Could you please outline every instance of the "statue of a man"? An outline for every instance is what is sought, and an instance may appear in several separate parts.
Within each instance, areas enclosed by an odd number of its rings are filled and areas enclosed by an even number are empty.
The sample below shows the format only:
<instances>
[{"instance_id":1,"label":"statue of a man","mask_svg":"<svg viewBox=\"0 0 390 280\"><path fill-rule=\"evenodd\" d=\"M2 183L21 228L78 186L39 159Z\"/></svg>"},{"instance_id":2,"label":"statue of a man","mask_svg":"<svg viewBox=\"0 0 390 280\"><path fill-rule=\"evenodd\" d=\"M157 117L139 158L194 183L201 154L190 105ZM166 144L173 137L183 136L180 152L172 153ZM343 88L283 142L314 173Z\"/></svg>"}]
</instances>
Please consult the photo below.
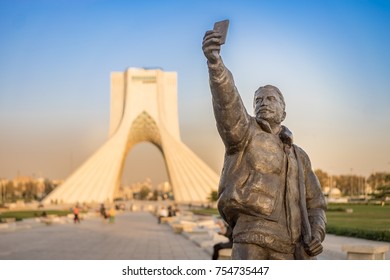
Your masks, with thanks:
<instances>
[{"instance_id":1,"label":"statue of a man","mask_svg":"<svg viewBox=\"0 0 390 280\"><path fill-rule=\"evenodd\" d=\"M325 214L326 204L318 179L312 169L308 155L293 143L292 134L282 123L286 116L284 97L277 87L269 85L258 88L254 95L254 118L247 113L236 87L231 73L224 65L220 55L221 34L214 30L206 31L203 42L203 52L207 59L214 112L219 133L225 145L225 158L218 191L219 198L218 207L220 214L233 229L233 240L232 259L311 259L323 251L322 242L325 236L326 218Z\"/></svg>"}]
</instances>

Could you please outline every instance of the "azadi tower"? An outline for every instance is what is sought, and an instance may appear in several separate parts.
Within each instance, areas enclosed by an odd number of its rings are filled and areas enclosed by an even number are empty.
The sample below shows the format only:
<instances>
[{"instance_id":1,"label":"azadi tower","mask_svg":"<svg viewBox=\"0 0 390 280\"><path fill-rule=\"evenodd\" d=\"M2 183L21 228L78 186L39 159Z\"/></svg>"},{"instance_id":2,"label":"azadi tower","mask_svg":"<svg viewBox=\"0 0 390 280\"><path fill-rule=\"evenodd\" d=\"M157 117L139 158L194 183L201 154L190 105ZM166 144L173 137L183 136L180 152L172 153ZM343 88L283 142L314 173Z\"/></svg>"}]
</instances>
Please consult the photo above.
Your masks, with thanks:
<instances>
[{"instance_id":1,"label":"azadi tower","mask_svg":"<svg viewBox=\"0 0 390 280\"><path fill-rule=\"evenodd\" d=\"M177 76L175 72L167 72L157 69L151 70L130 68L124 72L115 72L111 74L111 105L109 138L103 146L99 149L58 187L42 201L46 204L56 201L60 203L89 203L96 202L100 203L113 201L115 194L119 187L126 158L129 151L138 143L145 141L152 143L160 150L164 158L169 179L173 190L175 201L181 203L206 202L212 191L217 189L219 177L180 140L177 99Z\"/></svg>"}]
</instances>

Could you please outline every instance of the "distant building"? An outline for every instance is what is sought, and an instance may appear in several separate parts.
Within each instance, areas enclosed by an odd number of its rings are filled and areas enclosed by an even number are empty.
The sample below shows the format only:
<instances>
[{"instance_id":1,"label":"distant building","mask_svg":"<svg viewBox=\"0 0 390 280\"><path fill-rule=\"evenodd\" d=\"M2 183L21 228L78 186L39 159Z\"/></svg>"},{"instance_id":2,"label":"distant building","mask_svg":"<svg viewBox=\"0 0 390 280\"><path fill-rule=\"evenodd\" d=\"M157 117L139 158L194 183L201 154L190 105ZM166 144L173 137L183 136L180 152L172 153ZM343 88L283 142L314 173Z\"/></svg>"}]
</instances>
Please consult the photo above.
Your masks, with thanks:
<instances>
[{"instance_id":1,"label":"distant building","mask_svg":"<svg viewBox=\"0 0 390 280\"><path fill-rule=\"evenodd\" d=\"M342 195L341 190L335 187L329 188L330 187L325 187L323 191L324 195L328 197L329 198L340 198Z\"/></svg>"}]
</instances>

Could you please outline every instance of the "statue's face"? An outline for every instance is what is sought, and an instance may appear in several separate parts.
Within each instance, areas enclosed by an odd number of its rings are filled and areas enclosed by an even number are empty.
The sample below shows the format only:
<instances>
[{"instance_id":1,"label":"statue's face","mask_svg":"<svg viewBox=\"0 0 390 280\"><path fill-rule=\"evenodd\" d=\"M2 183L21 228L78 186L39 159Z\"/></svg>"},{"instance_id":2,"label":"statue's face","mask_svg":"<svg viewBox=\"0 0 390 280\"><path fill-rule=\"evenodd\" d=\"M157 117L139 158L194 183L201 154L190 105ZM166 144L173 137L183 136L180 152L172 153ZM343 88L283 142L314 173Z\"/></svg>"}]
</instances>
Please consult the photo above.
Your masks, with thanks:
<instances>
[{"instance_id":1,"label":"statue's face","mask_svg":"<svg viewBox=\"0 0 390 280\"><path fill-rule=\"evenodd\" d=\"M283 103L278 94L275 90L271 89L265 89L263 88L255 92L255 109L254 107L256 118L263 119L271 123L280 124L284 119L286 114L283 107Z\"/></svg>"}]
</instances>

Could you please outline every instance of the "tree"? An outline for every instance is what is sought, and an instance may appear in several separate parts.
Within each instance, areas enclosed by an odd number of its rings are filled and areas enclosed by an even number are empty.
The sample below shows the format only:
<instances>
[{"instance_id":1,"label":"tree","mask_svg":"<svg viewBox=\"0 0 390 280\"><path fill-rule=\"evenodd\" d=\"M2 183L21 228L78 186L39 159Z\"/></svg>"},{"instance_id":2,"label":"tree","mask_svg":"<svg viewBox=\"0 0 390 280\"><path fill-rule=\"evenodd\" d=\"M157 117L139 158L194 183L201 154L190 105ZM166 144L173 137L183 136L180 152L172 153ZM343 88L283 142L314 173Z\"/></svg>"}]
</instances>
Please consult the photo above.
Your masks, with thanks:
<instances>
[{"instance_id":1,"label":"tree","mask_svg":"<svg viewBox=\"0 0 390 280\"><path fill-rule=\"evenodd\" d=\"M54 190L55 186L54 185L50 180L46 179L44 181L44 197L50 193L50 192Z\"/></svg>"},{"instance_id":2,"label":"tree","mask_svg":"<svg viewBox=\"0 0 390 280\"><path fill-rule=\"evenodd\" d=\"M373 190L376 190L379 186L383 186L390 185L390 173L380 172L376 172L374 173L373 173L368 177L367 182Z\"/></svg>"},{"instance_id":3,"label":"tree","mask_svg":"<svg viewBox=\"0 0 390 280\"><path fill-rule=\"evenodd\" d=\"M385 201L387 197L390 197L390 173L380 172L375 172L368 177L367 182L370 186L373 191L372 195L373 195L375 199L379 199L383 201Z\"/></svg>"},{"instance_id":4,"label":"tree","mask_svg":"<svg viewBox=\"0 0 390 280\"><path fill-rule=\"evenodd\" d=\"M329 183L329 177L328 173L325 172L320 169L317 169L314 171L316 175L319 180L321 187L324 188L325 186L329 186L330 188Z\"/></svg>"},{"instance_id":5,"label":"tree","mask_svg":"<svg viewBox=\"0 0 390 280\"><path fill-rule=\"evenodd\" d=\"M160 193L156 190L153 191L153 195L151 199L151 200L155 200L154 201L158 200L158 198L160 195Z\"/></svg>"},{"instance_id":6,"label":"tree","mask_svg":"<svg viewBox=\"0 0 390 280\"><path fill-rule=\"evenodd\" d=\"M208 199L209 199L210 202L216 202L218 199L218 192L216 191L212 191Z\"/></svg>"},{"instance_id":7,"label":"tree","mask_svg":"<svg viewBox=\"0 0 390 280\"><path fill-rule=\"evenodd\" d=\"M380 200L385 201L387 197L390 197L390 185L385 185L387 186L381 186L377 187L375 193L374 191L374 196L375 198Z\"/></svg>"},{"instance_id":8,"label":"tree","mask_svg":"<svg viewBox=\"0 0 390 280\"><path fill-rule=\"evenodd\" d=\"M140 196L140 200L145 200L148 196L150 192L151 191L149 187L145 185L143 185L140 190L139 194Z\"/></svg>"}]
</instances>

